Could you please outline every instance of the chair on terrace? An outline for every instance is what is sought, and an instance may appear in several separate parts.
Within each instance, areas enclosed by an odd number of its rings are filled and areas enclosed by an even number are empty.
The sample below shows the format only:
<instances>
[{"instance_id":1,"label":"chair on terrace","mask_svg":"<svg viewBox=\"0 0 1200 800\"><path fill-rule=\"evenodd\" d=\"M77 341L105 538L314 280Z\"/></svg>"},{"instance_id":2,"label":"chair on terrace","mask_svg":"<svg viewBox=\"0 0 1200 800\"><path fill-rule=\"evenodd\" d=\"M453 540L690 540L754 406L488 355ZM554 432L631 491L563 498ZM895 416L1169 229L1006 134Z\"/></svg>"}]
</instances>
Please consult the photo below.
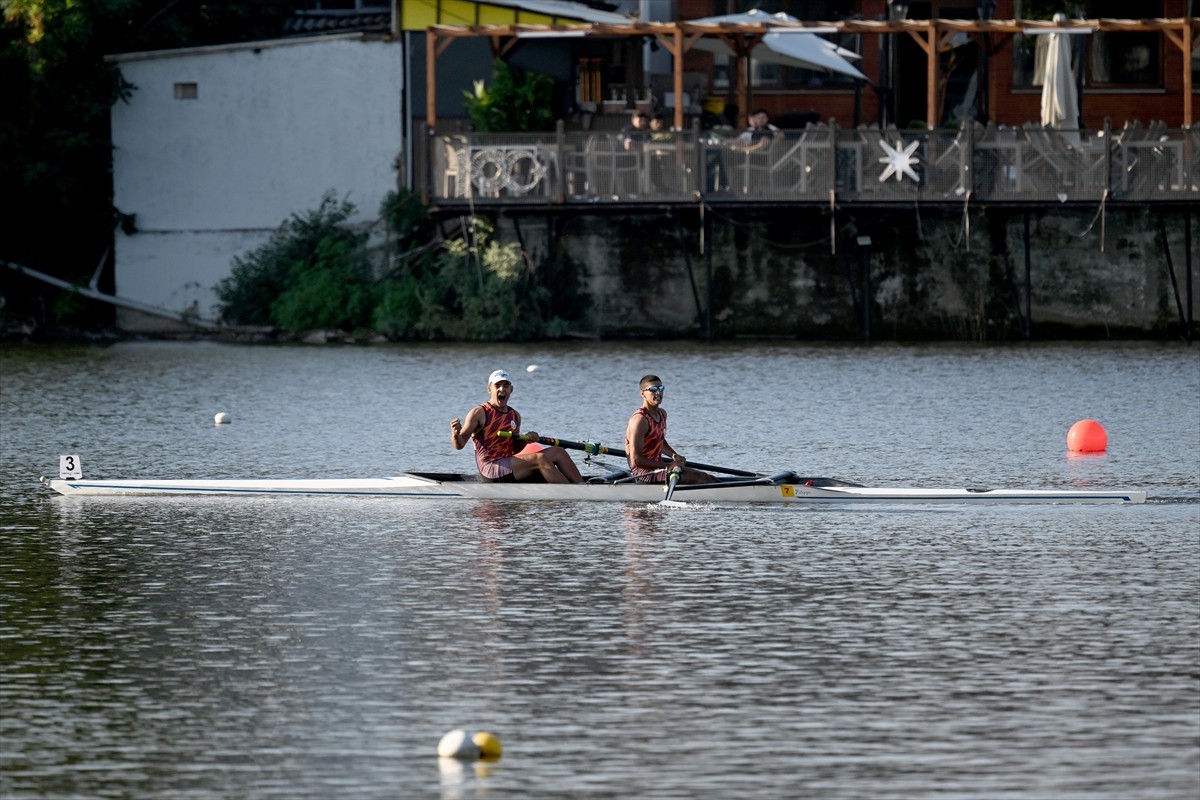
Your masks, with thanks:
<instances>
[{"instance_id":1,"label":"chair on terrace","mask_svg":"<svg viewBox=\"0 0 1200 800\"><path fill-rule=\"evenodd\" d=\"M444 164L440 161L438 165L442 170L442 198L465 196L467 187L464 183L467 179L465 162L466 156L466 140L458 136L442 136ZM453 185L453 193L450 192Z\"/></svg>"},{"instance_id":2,"label":"chair on terrace","mask_svg":"<svg viewBox=\"0 0 1200 800\"><path fill-rule=\"evenodd\" d=\"M740 194L749 195L767 195L772 194L776 164L783 150L785 137L784 133L776 133L767 147L751 151L733 150L728 154L733 172L741 178L737 187Z\"/></svg>"},{"instance_id":3,"label":"chair on terrace","mask_svg":"<svg viewBox=\"0 0 1200 800\"><path fill-rule=\"evenodd\" d=\"M762 153L763 158L752 158L747 161L748 185L764 187L761 191L786 196L809 194L822 190L828 186L834 152L831 148L831 130L826 126L819 124L811 124L798 134L792 133L779 134L774 139L770 148Z\"/></svg>"},{"instance_id":4,"label":"chair on terrace","mask_svg":"<svg viewBox=\"0 0 1200 800\"><path fill-rule=\"evenodd\" d=\"M636 195L641 169L640 150L625 150L620 136L600 133L590 135L585 145L589 192L598 196L617 198L621 196Z\"/></svg>"},{"instance_id":5,"label":"chair on terrace","mask_svg":"<svg viewBox=\"0 0 1200 800\"><path fill-rule=\"evenodd\" d=\"M1029 185L1038 190L1048 193L1063 193L1076 188L1078 181L1077 175L1078 169L1077 158L1057 133L1034 123L1025 123L1024 130L1033 154L1025 163L1025 176Z\"/></svg>"}]
</instances>

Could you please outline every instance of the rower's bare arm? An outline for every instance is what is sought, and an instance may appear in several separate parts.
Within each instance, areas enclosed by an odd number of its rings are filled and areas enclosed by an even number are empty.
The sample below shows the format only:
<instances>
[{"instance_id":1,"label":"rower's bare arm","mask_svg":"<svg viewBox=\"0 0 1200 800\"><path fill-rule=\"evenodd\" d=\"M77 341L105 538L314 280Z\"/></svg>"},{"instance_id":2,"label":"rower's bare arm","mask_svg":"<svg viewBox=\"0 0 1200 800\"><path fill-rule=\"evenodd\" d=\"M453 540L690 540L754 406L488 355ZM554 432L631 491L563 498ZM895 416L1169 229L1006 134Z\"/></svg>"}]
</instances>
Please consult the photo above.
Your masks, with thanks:
<instances>
[{"instance_id":1,"label":"rower's bare arm","mask_svg":"<svg viewBox=\"0 0 1200 800\"><path fill-rule=\"evenodd\" d=\"M462 449L470 439L473 434L480 423L480 415L477 407L467 414L465 423L458 418L453 419L450 424L452 435L452 443L456 449Z\"/></svg>"},{"instance_id":2,"label":"rower's bare arm","mask_svg":"<svg viewBox=\"0 0 1200 800\"><path fill-rule=\"evenodd\" d=\"M516 428L513 432L512 440L514 449L514 454L523 451L528 443L536 441L538 437L537 431L530 431L525 434L521 433L522 420L520 414L514 410Z\"/></svg>"},{"instance_id":3,"label":"rower's bare arm","mask_svg":"<svg viewBox=\"0 0 1200 800\"><path fill-rule=\"evenodd\" d=\"M648 425L644 417L640 414L635 414L629 421L626 438L629 443L629 454L632 459L632 466L648 469L654 469L658 467L643 455L644 440Z\"/></svg>"}]
</instances>

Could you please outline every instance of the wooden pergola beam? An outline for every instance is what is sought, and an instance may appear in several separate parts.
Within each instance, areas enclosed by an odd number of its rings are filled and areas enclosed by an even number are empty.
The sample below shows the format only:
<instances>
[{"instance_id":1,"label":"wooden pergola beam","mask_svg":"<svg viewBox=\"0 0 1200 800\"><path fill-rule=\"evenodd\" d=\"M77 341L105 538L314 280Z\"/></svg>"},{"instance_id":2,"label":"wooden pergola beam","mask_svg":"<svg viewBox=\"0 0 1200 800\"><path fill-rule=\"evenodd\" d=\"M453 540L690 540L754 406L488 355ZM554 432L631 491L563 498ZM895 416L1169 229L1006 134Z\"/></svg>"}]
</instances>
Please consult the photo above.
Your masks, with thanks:
<instances>
[{"instance_id":1,"label":"wooden pergola beam","mask_svg":"<svg viewBox=\"0 0 1200 800\"><path fill-rule=\"evenodd\" d=\"M682 88L683 56L701 36L719 36L729 44L737 59L739 110L748 113L748 64L751 52L765 34L783 29L832 28L841 33L910 34L927 56L927 126L936 127L938 88L938 54L953 33L1000 34L1001 43L1026 30L1066 28L1102 32L1158 32L1181 50L1183 65L1183 125L1193 125L1192 80L1189 54L1200 32L1200 21L1196 18L1148 19L1105 19L1071 20L1061 23L1045 20L850 20L779 24L699 24L691 22L631 22L627 24L532 25L528 24L454 26L437 24L426 30L426 120L431 129L436 125L436 61L455 39L483 36L491 38L493 53L498 57L509 53L522 36L653 37L674 56L675 127L682 127Z\"/></svg>"}]
</instances>

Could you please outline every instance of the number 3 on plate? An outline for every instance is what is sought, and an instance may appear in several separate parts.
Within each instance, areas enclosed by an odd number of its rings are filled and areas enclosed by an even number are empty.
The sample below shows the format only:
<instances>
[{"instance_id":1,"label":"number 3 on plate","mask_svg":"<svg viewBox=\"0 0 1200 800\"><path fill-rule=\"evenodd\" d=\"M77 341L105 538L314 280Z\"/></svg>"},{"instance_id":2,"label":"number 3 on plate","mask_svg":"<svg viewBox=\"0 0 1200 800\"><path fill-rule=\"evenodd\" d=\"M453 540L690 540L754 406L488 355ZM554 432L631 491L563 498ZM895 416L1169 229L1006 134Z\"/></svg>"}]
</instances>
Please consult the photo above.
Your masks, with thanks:
<instances>
[{"instance_id":1,"label":"number 3 on plate","mask_svg":"<svg viewBox=\"0 0 1200 800\"><path fill-rule=\"evenodd\" d=\"M67 479L72 478L77 479L82 479L81 461L78 455L60 455L60 479Z\"/></svg>"}]
</instances>

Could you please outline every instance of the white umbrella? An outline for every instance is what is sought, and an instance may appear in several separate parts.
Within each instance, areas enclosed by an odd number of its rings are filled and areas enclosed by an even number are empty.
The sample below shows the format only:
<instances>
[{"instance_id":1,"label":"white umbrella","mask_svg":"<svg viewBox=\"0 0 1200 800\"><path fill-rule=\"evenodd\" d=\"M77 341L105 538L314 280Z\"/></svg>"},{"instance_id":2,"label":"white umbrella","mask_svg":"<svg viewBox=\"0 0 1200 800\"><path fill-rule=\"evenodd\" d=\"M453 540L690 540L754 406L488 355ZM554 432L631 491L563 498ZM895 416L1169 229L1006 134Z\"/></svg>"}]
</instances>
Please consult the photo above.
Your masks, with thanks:
<instances>
[{"instance_id":1,"label":"white umbrella","mask_svg":"<svg viewBox=\"0 0 1200 800\"><path fill-rule=\"evenodd\" d=\"M1041 101L1041 121L1043 126L1069 130L1078 128L1079 106L1075 79L1071 64L1070 34L1055 32L1047 34L1047 49ZM1066 22L1067 17L1059 12L1053 18L1056 23Z\"/></svg>"},{"instance_id":2,"label":"white umbrella","mask_svg":"<svg viewBox=\"0 0 1200 800\"><path fill-rule=\"evenodd\" d=\"M846 59L859 59L858 54L834 44L810 32L770 32L763 36L762 47L754 48L752 58L758 62L783 65L818 71L842 74L865 81L867 77ZM731 24L762 24L786 27L799 21L795 18L782 13L772 15L757 9L745 13L686 20L690 24L714 25ZM722 39L702 37L695 43L694 48L720 54L733 54L733 49Z\"/></svg>"}]
</instances>

